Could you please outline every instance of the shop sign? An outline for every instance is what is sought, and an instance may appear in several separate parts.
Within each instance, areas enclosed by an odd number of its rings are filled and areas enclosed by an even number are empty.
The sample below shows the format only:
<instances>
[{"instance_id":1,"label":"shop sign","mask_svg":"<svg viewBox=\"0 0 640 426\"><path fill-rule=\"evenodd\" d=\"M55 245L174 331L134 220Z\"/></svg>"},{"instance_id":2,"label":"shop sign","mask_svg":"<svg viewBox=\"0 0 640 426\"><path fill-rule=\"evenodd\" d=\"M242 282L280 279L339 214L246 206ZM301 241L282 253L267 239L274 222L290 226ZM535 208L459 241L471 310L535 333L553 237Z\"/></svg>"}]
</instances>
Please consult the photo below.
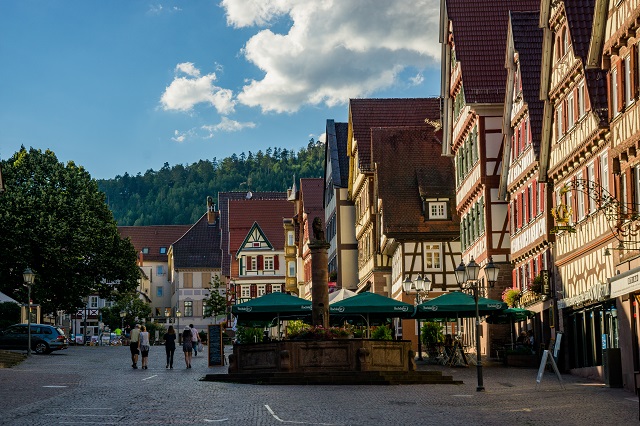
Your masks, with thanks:
<instances>
[{"instance_id":1,"label":"shop sign","mask_svg":"<svg viewBox=\"0 0 640 426\"><path fill-rule=\"evenodd\" d=\"M614 298L640 290L640 272L636 272L629 275L625 275L621 277L617 277L611 280L611 297Z\"/></svg>"},{"instance_id":2,"label":"shop sign","mask_svg":"<svg viewBox=\"0 0 640 426\"><path fill-rule=\"evenodd\" d=\"M600 284L593 284L587 291L577 295L559 300L557 303L558 308L561 309L572 306L586 304L584 303L594 302L607 299L610 294L610 288L608 283Z\"/></svg>"}]
</instances>

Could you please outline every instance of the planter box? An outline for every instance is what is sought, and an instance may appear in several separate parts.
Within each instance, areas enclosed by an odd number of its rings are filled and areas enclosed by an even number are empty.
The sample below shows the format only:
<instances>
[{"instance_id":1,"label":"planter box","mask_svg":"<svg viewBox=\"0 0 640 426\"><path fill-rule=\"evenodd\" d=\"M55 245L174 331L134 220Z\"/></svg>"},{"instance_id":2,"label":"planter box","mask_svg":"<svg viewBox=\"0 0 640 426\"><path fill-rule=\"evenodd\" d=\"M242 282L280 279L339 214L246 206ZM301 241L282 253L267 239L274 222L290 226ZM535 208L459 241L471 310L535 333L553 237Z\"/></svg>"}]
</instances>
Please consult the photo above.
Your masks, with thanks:
<instances>
[{"instance_id":1,"label":"planter box","mask_svg":"<svg viewBox=\"0 0 640 426\"><path fill-rule=\"evenodd\" d=\"M229 373L265 372L321 372L344 371L415 371L414 353L411 349L411 341L391 341L360 339L336 339L325 341L286 341L251 344L235 344L229 359Z\"/></svg>"}]
</instances>

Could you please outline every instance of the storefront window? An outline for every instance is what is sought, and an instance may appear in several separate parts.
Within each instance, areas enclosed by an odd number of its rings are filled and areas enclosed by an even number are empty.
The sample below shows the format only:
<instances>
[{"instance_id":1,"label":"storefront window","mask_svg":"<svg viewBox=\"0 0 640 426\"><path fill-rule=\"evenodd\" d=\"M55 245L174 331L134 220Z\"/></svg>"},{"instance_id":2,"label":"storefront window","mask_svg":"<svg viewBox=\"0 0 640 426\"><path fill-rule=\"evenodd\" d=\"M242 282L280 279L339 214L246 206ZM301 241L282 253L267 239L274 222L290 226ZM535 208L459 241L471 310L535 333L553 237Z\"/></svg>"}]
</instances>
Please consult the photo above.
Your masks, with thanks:
<instances>
[{"instance_id":1,"label":"storefront window","mask_svg":"<svg viewBox=\"0 0 640 426\"><path fill-rule=\"evenodd\" d=\"M580 368L598 366L602 365L603 348L618 348L618 326L616 305L614 301L609 301L604 303L575 310L569 314L571 368Z\"/></svg>"}]
</instances>

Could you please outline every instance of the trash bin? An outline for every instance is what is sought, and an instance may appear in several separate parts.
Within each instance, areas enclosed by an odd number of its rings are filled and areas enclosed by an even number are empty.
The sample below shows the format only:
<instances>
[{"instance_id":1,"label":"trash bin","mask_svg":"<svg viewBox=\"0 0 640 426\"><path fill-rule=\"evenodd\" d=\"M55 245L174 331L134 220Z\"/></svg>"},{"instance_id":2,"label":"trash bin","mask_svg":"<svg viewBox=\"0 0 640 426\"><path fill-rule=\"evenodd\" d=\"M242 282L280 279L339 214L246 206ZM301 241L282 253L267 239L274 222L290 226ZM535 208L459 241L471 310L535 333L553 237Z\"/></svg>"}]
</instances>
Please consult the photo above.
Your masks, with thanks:
<instances>
[{"instance_id":1,"label":"trash bin","mask_svg":"<svg viewBox=\"0 0 640 426\"><path fill-rule=\"evenodd\" d=\"M609 348L607 349L603 349L603 361L604 377L606 386L614 388L619 388L623 387L621 361L621 353L619 348Z\"/></svg>"}]
</instances>

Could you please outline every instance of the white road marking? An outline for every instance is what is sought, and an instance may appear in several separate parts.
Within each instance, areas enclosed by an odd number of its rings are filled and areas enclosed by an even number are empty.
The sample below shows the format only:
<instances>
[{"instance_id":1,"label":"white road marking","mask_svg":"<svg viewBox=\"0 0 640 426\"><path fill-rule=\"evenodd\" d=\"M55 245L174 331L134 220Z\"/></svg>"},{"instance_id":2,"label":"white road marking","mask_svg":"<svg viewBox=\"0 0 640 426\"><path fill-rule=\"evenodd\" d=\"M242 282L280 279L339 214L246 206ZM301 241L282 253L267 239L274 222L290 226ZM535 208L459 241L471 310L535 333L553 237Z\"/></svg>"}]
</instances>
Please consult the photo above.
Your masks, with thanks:
<instances>
[{"instance_id":1,"label":"white road marking","mask_svg":"<svg viewBox=\"0 0 640 426\"><path fill-rule=\"evenodd\" d=\"M157 375L155 375L142 379L144 381L152 378L157 377Z\"/></svg>"},{"instance_id":2,"label":"white road marking","mask_svg":"<svg viewBox=\"0 0 640 426\"><path fill-rule=\"evenodd\" d=\"M454 397L471 397L474 395L466 394L459 394L455 395L451 395Z\"/></svg>"},{"instance_id":3,"label":"white road marking","mask_svg":"<svg viewBox=\"0 0 640 426\"><path fill-rule=\"evenodd\" d=\"M45 385L41 387L48 388L65 388L68 386L60 385Z\"/></svg>"},{"instance_id":4,"label":"white road marking","mask_svg":"<svg viewBox=\"0 0 640 426\"><path fill-rule=\"evenodd\" d=\"M89 422L83 421L81 422L59 422L59 424L84 424L82 425L91 424L110 425L116 425L120 423L97 422Z\"/></svg>"},{"instance_id":5,"label":"white road marking","mask_svg":"<svg viewBox=\"0 0 640 426\"><path fill-rule=\"evenodd\" d=\"M122 417L122 415L117 415L97 414L63 414L57 413L55 414L44 414L47 416L68 417Z\"/></svg>"},{"instance_id":6,"label":"white road marking","mask_svg":"<svg viewBox=\"0 0 640 426\"><path fill-rule=\"evenodd\" d=\"M227 419L229 418L226 418L222 419L214 419L216 420L210 419L202 419L206 422L221 422L229 420Z\"/></svg>"},{"instance_id":7,"label":"white road marking","mask_svg":"<svg viewBox=\"0 0 640 426\"><path fill-rule=\"evenodd\" d=\"M336 426L336 424L324 423L314 423L310 422L294 421L284 420L278 417L269 406L270 405L265 405L266 408L271 415L278 421L284 423L302 424L315 425Z\"/></svg>"},{"instance_id":8,"label":"white road marking","mask_svg":"<svg viewBox=\"0 0 640 426\"><path fill-rule=\"evenodd\" d=\"M638 402L638 398L637 397L635 398L624 398L627 400L631 401Z\"/></svg>"}]
</instances>

